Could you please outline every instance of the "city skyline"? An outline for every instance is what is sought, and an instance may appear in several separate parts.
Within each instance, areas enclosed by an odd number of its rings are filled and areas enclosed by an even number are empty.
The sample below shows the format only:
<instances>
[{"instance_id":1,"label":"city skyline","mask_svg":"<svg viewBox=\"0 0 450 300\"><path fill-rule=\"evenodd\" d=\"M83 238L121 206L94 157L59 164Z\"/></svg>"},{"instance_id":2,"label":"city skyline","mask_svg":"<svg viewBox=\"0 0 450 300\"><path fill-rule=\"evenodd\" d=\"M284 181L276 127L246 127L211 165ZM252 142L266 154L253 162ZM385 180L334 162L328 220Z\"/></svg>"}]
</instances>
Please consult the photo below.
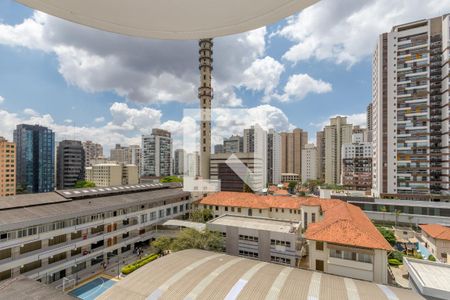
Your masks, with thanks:
<instances>
[{"instance_id":1,"label":"city skyline","mask_svg":"<svg viewBox=\"0 0 450 300\"><path fill-rule=\"evenodd\" d=\"M22 67L14 69L14 76L20 76L28 89L19 89L6 77L0 84L0 115L5 121L0 127L0 134L11 140L10 127L20 123L36 123L53 128L61 139L94 140L104 145L106 152L118 142L126 145L139 144L140 134L148 134L154 126L174 132L174 143L181 134L182 108L197 107L195 91L198 79L195 70L197 42L167 42L133 39L89 29L50 17L30 10L8 0L0 5L0 53L12 59L0 63L5 76L14 64ZM395 17L388 17L382 25L365 25L349 39L358 40L358 47L350 45L352 41L341 41L334 35L301 57L302 47L316 39L323 29L333 23L332 30L344 29L351 25L353 18L361 17L371 8L378 19L385 16L377 3L350 4L342 16L335 16L307 34L297 29L304 25L306 29L311 27L309 18L332 8L333 2L324 0L293 17L268 27L248 33L217 39L215 55L215 103L222 105L241 106L271 113L276 131L283 131L298 127L310 132L310 143L316 133L331 116L339 115L348 116L351 124L360 125L365 123L365 111L370 99L370 57L375 45L377 35L397 24L420 18L436 16L447 12L448 7L437 1L422 5L423 9L418 12L410 8ZM147 59L141 55L140 62L131 60L120 51L111 53L96 44L86 47L88 40L97 39L107 42L129 42L133 46L140 45L150 52L148 60L159 59L162 49L169 47L167 55L177 63L177 68L168 62L160 66L144 65L141 73L136 68L136 63L144 63ZM106 69L103 54L117 59L124 72L129 72L138 84L148 86L149 95L138 95L135 86L123 86L115 79L118 69ZM72 43L62 40L60 34L69 32L79 38ZM168 79L180 85L182 92L161 84ZM321 52L330 46L342 47L342 54ZM105 76L105 86L91 78L99 72ZM91 68L80 70L81 64L95 62ZM38 76L46 79L47 85L39 84ZM55 33L52 39L48 35L50 31ZM259 78L261 73L268 78ZM81 80L86 76L89 82ZM353 89L346 89L349 83Z\"/></svg>"}]
</instances>

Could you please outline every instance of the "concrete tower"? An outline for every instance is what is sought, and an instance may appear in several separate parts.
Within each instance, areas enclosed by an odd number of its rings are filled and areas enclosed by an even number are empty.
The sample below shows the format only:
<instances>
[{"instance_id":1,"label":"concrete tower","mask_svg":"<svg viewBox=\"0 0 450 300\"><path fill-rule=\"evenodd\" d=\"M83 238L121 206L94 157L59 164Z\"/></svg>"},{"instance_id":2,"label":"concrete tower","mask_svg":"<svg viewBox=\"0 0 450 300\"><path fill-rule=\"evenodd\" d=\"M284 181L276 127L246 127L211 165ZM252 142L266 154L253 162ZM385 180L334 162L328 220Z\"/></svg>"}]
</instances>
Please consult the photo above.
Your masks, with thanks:
<instances>
[{"instance_id":1,"label":"concrete tower","mask_svg":"<svg viewBox=\"0 0 450 300\"><path fill-rule=\"evenodd\" d=\"M213 53L212 49L213 47L213 43L211 38L199 40L199 58L200 80L200 86L198 90L201 110L201 136L200 159L200 176L204 179L210 179L210 166L211 144L211 103L213 96L213 91L211 86L212 72L213 68L212 65L213 61L212 57Z\"/></svg>"}]
</instances>

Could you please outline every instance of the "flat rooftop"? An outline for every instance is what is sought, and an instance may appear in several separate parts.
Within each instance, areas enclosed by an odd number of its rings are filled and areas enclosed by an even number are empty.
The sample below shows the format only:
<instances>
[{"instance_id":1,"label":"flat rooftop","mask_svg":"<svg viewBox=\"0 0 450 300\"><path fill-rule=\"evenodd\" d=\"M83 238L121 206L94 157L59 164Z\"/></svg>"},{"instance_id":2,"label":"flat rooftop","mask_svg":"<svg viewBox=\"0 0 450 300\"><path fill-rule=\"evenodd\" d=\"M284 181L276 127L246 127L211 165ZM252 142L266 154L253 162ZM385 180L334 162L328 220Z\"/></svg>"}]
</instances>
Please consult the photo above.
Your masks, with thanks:
<instances>
[{"instance_id":1,"label":"flat rooftop","mask_svg":"<svg viewBox=\"0 0 450 300\"><path fill-rule=\"evenodd\" d=\"M424 296L433 297L437 299L450 299L450 265L442 263L406 258L404 258L405 265L407 266L409 275L413 279L415 286Z\"/></svg>"},{"instance_id":2,"label":"flat rooftop","mask_svg":"<svg viewBox=\"0 0 450 300\"><path fill-rule=\"evenodd\" d=\"M40 194L21 195L22 198L16 206L9 205L5 208L0 208L0 231L5 231L17 228L21 226L32 226L43 223L61 220L78 216L94 214L142 203L157 202L163 200L167 200L189 196L190 194L178 188L168 188L164 189L158 189L122 192L108 195L98 195L81 198L69 199L59 196L56 192Z\"/></svg>"},{"instance_id":3,"label":"flat rooftop","mask_svg":"<svg viewBox=\"0 0 450 300\"><path fill-rule=\"evenodd\" d=\"M105 300L184 299L299 299L342 300L347 299L376 300L409 300L424 299L419 295L410 290L398 288L311 271L293 268L225 254L193 249L178 252L162 257L144 266L120 281L96 299Z\"/></svg>"},{"instance_id":4,"label":"flat rooftop","mask_svg":"<svg viewBox=\"0 0 450 300\"><path fill-rule=\"evenodd\" d=\"M219 217L209 221L208 224L220 225L227 226L243 228L258 230L264 230L274 232L291 233L293 228L298 228L299 224L298 222L293 222L266 218L232 215L223 215Z\"/></svg>"},{"instance_id":5,"label":"flat rooftop","mask_svg":"<svg viewBox=\"0 0 450 300\"><path fill-rule=\"evenodd\" d=\"M20 276L15 278L4 281L0 283L0 299L28 300L32 299L39 300L76 300L77 298L71 296L66 294L59 290L57 290L52 287L28 278L23 276Z\"/></svg>"}]
</instances>

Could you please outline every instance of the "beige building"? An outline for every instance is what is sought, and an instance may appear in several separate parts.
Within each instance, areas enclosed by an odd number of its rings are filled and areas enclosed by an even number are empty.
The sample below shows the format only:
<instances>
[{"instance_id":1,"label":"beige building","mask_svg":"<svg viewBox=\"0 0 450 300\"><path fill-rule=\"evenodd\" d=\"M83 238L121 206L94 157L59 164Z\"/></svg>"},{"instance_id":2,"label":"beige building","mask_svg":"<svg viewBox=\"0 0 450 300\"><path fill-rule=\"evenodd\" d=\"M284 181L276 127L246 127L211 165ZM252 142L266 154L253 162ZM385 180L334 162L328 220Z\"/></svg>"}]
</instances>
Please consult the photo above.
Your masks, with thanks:
<instances>
[{"instance_id":1,"label":"beige building","mask_svg":"<svg viewBox=\"0 0 450 300\"><path fill-rule=\"evenodd\" d=\"M6 140L2 137L0 137L0 196L11 196L16 194L16 161L15 144Z\"/></svg>"},{"instance_id":2,"label":"beige building","mask_svg":"<svg viewBox=\"0 0 450 300\"><path fill-rule=\"evenodd\" d=\"M120 144L116 144L115 148L110 150L110 159L111 161L115 161L120 163L136 165L138 168L138 174L140 174L140 163L141 149L139 145L121 146Z\"/></svg>"},{"instance_id":3,"label":"beige building","mask_svg":"<svg viewBox=\"0 0 450 300\"><path fill-rule=\"evenodd\" d=\"M306 144L302 151L302 172L301 176L303 184L309 180L314 180L318 178L318 170L317 165L318 161L317 154L317 147L313 144Z\"/></svg>"},{"instance_id":4,"label":"beige building","mask_svg":"<svg viewBox=\"0 0 450 300\"><path fill-rule=\"evenodd\" d=\"M89 181L94 182L97 187L104 187L124 185L133 185L139 183L138 168L136 165L128 165L120 163L114 162L109 162L111 163L97 164L86 168L86 180Z\"/></svg>"},{"instance_id":5,"label":"beige building","mask_svg":"<svg viewBox=\"0 0 450 300\"><path fill-rule=\"evenodd\" d=\"M281 173L293 173L301 175L301 164L302 150L308 142L308 133L298 128L294 129L292 133L285 132L281 133Z\"/></svg>"},{"instance_id":6,"label":"beige building","mask_svg":"<svg viewBox=\"0 0 450 300\"><path fill-rule=\"evenodd\" d=\"M284 183L293 181L298 182L300 181L300 175L295 173L281 173L281 182L283 182Z\"/></svg>"},{"instance_id":7,"label":"beige building","mask_svg":"<svg viewBox=\"0 0 450 300\"><path fill-rule=\"evenodd\" d=\"M449 255L450 257L450 228L437 224L426 224L422 225L419 225L422 230L421 238L425 243L425 247L430 251L437 261L444 263L450 264Z\"/></svg>"},{"instance_id":8,"label":"beige building","mask_svg":"<svg viewBox=\"0 0 450 300\"><path fill-rule=\"evenodd\" d=\"M341 180L341 153L342 145L348 143L352 143L352 124L347 124L347 118L345 117L338 116L330 119L330 125L325 126L324 130L325 148L325 183L330 184L339 184Z\"/></svg>"},{"instance_id":9,"label":"beige building","mask_svg":"<svg viewBox=\"0 0 450 300\"><path fill-rule=\"evenodd\" d=\"M325 138L324 131L320 131L316 133L316 137L317 157L317 163L318 179L324 181L325 177Z\"/></svg>"}]
</instances>

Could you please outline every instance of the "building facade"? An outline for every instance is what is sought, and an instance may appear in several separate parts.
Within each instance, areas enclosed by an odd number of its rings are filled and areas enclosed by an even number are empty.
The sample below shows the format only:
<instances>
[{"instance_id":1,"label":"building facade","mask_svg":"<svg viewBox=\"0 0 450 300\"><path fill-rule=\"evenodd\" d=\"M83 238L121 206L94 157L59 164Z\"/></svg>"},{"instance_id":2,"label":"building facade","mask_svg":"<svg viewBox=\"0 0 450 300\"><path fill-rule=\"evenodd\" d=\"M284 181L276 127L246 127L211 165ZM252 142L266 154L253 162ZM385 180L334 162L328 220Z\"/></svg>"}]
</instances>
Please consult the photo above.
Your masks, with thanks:
<instances>
[{"instance_id":1,"label":"building facade","mask_svg":"<svg viewBox=\"0 0 450 300\"><path fill-rule=\"evenodd\" d=\"M428 249L438 262L450 264L450 228L439 224L424 224L419 225L422 231L421 238L424 242L427 249Z\"/></svg>"},{"instance_id":2,"label":"building facade","mask_svg":"<svg viewBox=\"0 0 450 300\"><path fill-rule=\"evenodd\" d=\"M449 70L448 61L450 53L448 46L450 39L450 18L448 14L434 19L421 20L393 27L392 31L380 35L373 57L372 66L372 83L373 145L374 149L373 170L373 192L375 196L392 196L401 197L411 195L434 197L438 199L449 194L449 123L448 119L449 89Z\"/></svg>"},{"instance_id":3,"label":"building facade","mask_svg":"<svg viewBox=\"0 0 450 300\"><path fill-rule=\"evenodd\" d=\"M74 188L77 181L85 179L85 155L83 146L80 141L68 140L64 140L59 143L57 149L57 189L67 189Z\"/></svg>"},{"instance_id":4,"label":"building facade","mask_svg":"<svg viewBox=\"0 0 450 300\"><path fill-rule=\"evenodd\" d=\"M139 243L146 242L157 236L153 226L162 223L166 220L184 215L189 209L190 195L180 189L161 184L162 185L145 185L109 188L102 191L96 188L72 190L30 195L19 195L10 200L6 197L0 199L0 270L0 281L22 275L46 283L51 283L72 275L80 280L100 270L102 262L115 259L119 253L124 260Z\"/></svg>"},{"instance_id":5,"label":"building facade","mask_svg":"<svg viewBox=\"0 0 450 300\"><path fill-rule=\"evenodd\" d=\"M277 184L281 183L281 138L280 134L276 132L272 129L270 129L267 135L267 183L272 184Z\"/></svg>"},{"instance_id":6,"label":"building facade","mask_svg":"<svg viewBox=\"0 0 450 300\"><path fill-rule=\"evenodd\" d=\"M53 131L48 128L37 125L32 125L22 124L17 126L14 132L14 142L16 145L16 181L17 187L26 192L31 193L51 192L55 187L55 135Z\"/></svg>"},{"instance_id":7,"label":"building facade","mask_svg":"<svg viewBox=\"0 0 450 300\"><path fill-rule=\"evenodd\" d=\"M4 138L0 136L0 197L5 196L12 196L16 194L16 148L14 143L8 141Z\"/></svg>"},{"instance_id":8,"label":"building facade","mask_svg":"<svg viewBox=\"0 0 450 300\"><path fill-rule=\"evenodd\" d=\"M110 162L108 163L96 164L86 168L86 180L94 183L96 187L107 187L125 185L133 185L139 183L138 168L134 165L129 165L121 163L115 162Z\"/></svg>"},{"instance_id":9,"label":"building facade","mask_svg":"<svg viewBox=\"0 0 450 300\"><path fill-rule=\"evenodd\" d=\"M372 110L372 103L368 103L370 104L367 106L366 114L366 119L368 134L368 142L372 142L373 127L372 122L373 117Z\"/></svg>"},{"instance_id":10,"label":"building facade","mask_svg":"<svg viewBox=\"0 0 450 300\"><path fill-rule=\"evenodd\" d=\"M87 167L91 166L91 160L99 159L100 158L104 158L103 150L103 146L101 144L95 143L91 141L86 141L82 143L83 145L84 150L85 154L85 167Z\"/></svg>"},{"instance_id":11,"label":"building facade","mask_svg":"<svg viewBox=\"0 0 450 300\"><path fill-rule=\"evenodd\" d=\"M305 183L309 180L314 180L318 179L318 170L317 165L318 161L317 154L317 147L313 144L306 144L302 151L302 166L301 179L303 183Z\"/></svg>"},{"instance_id":12,"label":"building facade","mask_svg":"<svg viewBox=\"0 0 450 300\"><path fill-rule=\"evenodd\" d=\"M176 175L184 175L186 170L185 164L186 166L185 159L186 154L185 150L181 149L177 149L174 151L173 170L173 174Z\"/></svg>"},{"instance_id":13,"label":"building facade","mask_svg":"<svg viewBox=\"0 0 450 300\"><path fill-rule=\"evenodd\" d=\"M187 175L190 177L196 177L200 176L200 156L198 152L196 151L192 153L188 153L186 156L186 161Z\"/></svg>"},{"instance_id":14,"label":"building facade","mask_svg":"<svg viewBox=\"0 0 450 300\"><path fill-rule=\"evenodd\" d=\"M162 177L171 175L172 171L172 140L170 132L160 129L153 129L151 135L142 135L142 151L141 172L141 176Z\"/></svg>"},{"instance_id":15,"label":"building facade","mask_svg":"<svg viewBox=\"0 0 450 300\"><path fill-rule=\"evenodd\" d=\"M342 176L341 181L345 188L352 190L363 190L370 191L372 187L372 143L368 142L363 142L358 133L353 133L353 143L349 144L342 144Z\"/></svg>"},{"instance_id":16,"label":"building facade","mask_svg":"<svg viewBox=\"0 0 450 300\"><path fill-rule=\"evenodd\" d=\"M224 139L223 146L224 144L224 153L233 153L244 152L244 141L242 136L236 135L234 135L227 139Z\"/></svg>"},{"instance_id":17,"label":"building facade","mask_svg":"<svg viewBox=\"0 0 450 300\"><path fill-rule=\"evenodd\" d=\"M322 181L326 180L325 179L325 136L324 131L320 131L316 133L316 137L317 157L317 166L318 178Z\"/></svg>"},{"instance_id":18,"label":"building facade","mask_svg":"<svg viewBox=\"0 0 450 300\"><path fill-rule=\"evenodd\" d=\"M345 117L338 116L330 119L330 124L325 126L324 130L325 148L325 183L330 184L341 184L341 168L342 156L341 152L343 144L351 143L352 139L352 124L347 124L347 118Z\"/></svg>"},{"instance_id":19,"label":"building facade","mask_svg":"<svg viewBox=\"0 0 450 300\"><path fill-rule=\"evenodd\" d=\"M281 132L281 173L293 173L297 174L301 177L301 164L302 150L308 142L308 133L301 129L297 128L290 132Z\"/></svg>"},{"instance_id":20,"label":"building facade","mask_svg":"<svg viewBox=\"0 0 450 300\"><path fill-rule=\"evenodd\" d=\"M214 145L214 152L215 154L220 153L224 153L225 149L224 151L224 145L222 144L218 144Z\"/></svg>"}]
</instances>

